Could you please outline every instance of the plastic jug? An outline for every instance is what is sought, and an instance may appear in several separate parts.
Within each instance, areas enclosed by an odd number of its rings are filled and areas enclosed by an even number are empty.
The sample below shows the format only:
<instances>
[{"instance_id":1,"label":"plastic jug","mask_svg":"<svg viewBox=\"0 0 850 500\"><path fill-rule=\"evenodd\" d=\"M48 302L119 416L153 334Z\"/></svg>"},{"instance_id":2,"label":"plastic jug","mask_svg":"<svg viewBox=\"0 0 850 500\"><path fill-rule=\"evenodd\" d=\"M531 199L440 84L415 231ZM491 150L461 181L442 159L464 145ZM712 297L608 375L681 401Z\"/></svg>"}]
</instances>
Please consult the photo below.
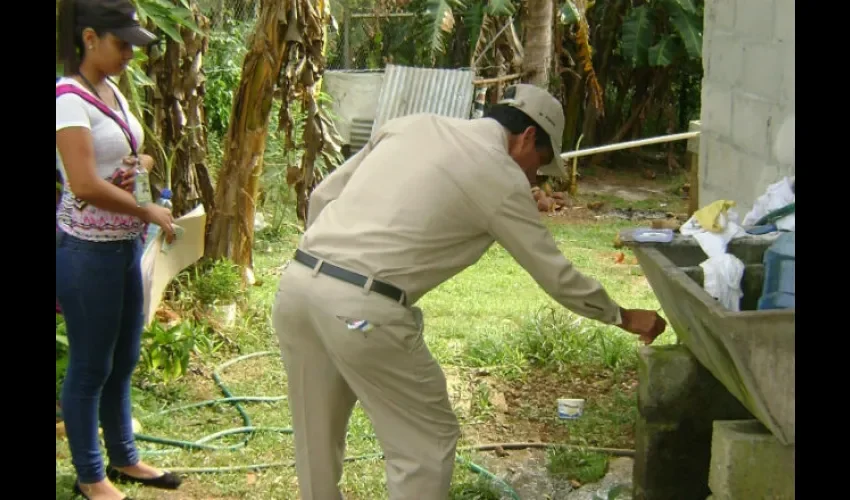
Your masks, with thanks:
<instances>
[{"instance_id":1,"label":"plastic jug","mask_svg":"<svg viewBox=\"0 0 850 500\"><path fill-rule=\"evenodd\" d=\"M773 309L795 309L795 232L785 232L765 252L763 260L765 275L762 293L757 306L758 310Z\"/></svg>"}]
</instances>

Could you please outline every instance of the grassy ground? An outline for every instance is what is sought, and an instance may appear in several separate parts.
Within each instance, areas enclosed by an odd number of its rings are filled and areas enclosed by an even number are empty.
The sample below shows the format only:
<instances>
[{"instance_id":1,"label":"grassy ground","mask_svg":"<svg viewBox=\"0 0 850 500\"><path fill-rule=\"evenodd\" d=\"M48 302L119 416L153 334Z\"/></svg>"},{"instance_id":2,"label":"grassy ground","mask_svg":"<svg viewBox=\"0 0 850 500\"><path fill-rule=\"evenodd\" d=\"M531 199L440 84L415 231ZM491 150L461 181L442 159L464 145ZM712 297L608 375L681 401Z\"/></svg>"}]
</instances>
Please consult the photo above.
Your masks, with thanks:
<instances>
[{"instance_id":1,"label":"grassy ground","mask_svg":"<svg viewBox=\"0 0 850 500\"><path fill-rule=\"evenodd\" d=\"M500 246L494 245L477 264L426 296L420 304L426 315L426 342L447 373L451 395L463 428L462 444L532 441L565 442L607 447L634 448L634 438L637 340L633 335L571 315L555 304ZM193 357L190 373L175 383L134 389L135 416L142 422L144 434L191 441L244 423L232 406L218 405L159 415L155 414L165 408L223 397L211 376L218 365L245 353L271 351L275 354L248 359L221 370L222 380L236 396L285 396L285 377L268 317L280 267L294 249L299 234L289 226L258 239L255 261L258 284L242 300L237 324L224 331L229 342ZM658 308L658 302L629 252L619 264L611 244L616 232L637 222L590 218L569 223L550 223L551 230L562 251L584 272L600 280L616 300L627 307ZM277 467L260 471L242 470L224 473L189 474L181 490L173 493L128 487L124 491L134 498L211 499L298 499L293 467ZM285 433L257 433L246 446L233 451L178 451L146 458L164 468L224 467L263 463L288 463L294 458L291 435ZM373 459L346 463L342 487L348 499L386 498L382 460ZM348 441L348 456L380 452L369 421L358 406L353 414ZM291 424L286 400L273 402L243 404L254 426L286 427ZM477 481L477 476L458 465L452 493L454 499L499 498ZM65 440L57 438L57 499L69 497L74 477ZM560 397L586 398L585 417L569 425L557 419L556 399ZM552 454L550 468L562 472L573 459ZM217 445L238 444L245 436L231 436L211 442ZM492 463L493 455L463 454L474 461ZM580 460L582 470L575 473L585 482L588 461ZM672 343L675 335L669 330L657 342ZM142 449L153 450L157 446L141 442ZM510 455L497 460L510 461Z\"/></svg>"}]
</instances>

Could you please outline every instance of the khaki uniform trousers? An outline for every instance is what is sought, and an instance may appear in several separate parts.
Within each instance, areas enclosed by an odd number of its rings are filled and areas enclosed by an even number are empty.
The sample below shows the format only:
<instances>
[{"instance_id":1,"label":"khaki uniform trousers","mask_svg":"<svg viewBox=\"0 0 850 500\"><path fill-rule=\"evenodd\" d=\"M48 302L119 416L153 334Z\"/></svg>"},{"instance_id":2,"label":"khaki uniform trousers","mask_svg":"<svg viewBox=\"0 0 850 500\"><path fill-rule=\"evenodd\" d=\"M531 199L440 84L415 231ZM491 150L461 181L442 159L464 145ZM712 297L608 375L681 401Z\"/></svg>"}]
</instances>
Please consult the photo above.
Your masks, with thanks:
<instances>
[{"instance_id":1,"label":"khaki uniform trousers","mask_svg":"<svg viewBox=\"0 0 850 500\"><path fill-rule=\"evenodd\" d=\"M322 274L294 261L285 268L272 311L273 325L278 336L288 382L288 398L293 421L297 473L301 498L305 500L337 500L343 498L338 486L341 479L348 421L357 400L371 420L385 457L387 486L390 500L445 500L448 496L454 465L459 425L450 403L444 374L424 342L422 316L418 308L409 308L382 296ZM372 328L368 331L349 328L347 320L367 320Z\"/></svg>"}]
</instances>

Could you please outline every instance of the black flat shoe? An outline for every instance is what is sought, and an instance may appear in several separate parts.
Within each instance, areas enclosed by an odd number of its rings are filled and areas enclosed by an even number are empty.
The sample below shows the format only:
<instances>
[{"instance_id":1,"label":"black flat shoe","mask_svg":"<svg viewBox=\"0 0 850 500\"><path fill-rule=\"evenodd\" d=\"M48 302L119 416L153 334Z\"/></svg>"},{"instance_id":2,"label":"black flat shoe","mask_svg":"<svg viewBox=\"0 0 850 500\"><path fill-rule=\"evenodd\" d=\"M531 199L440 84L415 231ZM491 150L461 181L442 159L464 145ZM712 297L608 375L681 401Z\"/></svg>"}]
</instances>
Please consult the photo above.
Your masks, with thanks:
<instances>
[{"instance_id":1,"label":"black flat shoe","mask_svg":"<svg viewBox=\"0 0 850 500\"><path fill-rule=\"evenodd\" d=\"M111 466L107 466L106 470L108 478L112 481L118 483L134 483L155 488L173 490L177 489L182 484L182 479L178 476L170 472L166 472L161 476L153 478L137 478L124 473Z\"/></svg>"},{"instance_id":2,"label":"black flat shoe","mask_svg":"<svg viewBox=\"0 0 850 500\"><path fill-rule=\"evenodd\" d=\"M78 482L75 482L74 485L73 490L75 494L75 495L82 496L85 500L90 500L88 496L83 493ZM132 500L132 498L126 496L121 500Z\"/></svg>"}]
</instances>

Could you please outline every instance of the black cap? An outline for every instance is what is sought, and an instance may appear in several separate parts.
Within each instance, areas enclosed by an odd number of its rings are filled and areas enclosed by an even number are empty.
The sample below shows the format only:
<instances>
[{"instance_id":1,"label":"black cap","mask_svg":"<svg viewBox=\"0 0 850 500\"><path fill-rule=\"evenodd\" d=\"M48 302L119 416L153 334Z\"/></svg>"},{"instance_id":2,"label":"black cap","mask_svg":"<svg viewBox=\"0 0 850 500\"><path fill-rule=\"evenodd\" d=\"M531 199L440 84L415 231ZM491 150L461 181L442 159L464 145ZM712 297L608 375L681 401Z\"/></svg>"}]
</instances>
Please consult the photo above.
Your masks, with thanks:
<instances>
[{"instance_id":1,"label":"black cap","mask_svg":"<svg viewBox=\"0 0 850 500\"><path fill-rule=\"evenodd\" d=\"M82 28L89 28L110 33L133 46L146 46L157 40L156 35L141 26L135 8L129 0L76 0L76 25Z\"/></svg>"}]
</instances>

